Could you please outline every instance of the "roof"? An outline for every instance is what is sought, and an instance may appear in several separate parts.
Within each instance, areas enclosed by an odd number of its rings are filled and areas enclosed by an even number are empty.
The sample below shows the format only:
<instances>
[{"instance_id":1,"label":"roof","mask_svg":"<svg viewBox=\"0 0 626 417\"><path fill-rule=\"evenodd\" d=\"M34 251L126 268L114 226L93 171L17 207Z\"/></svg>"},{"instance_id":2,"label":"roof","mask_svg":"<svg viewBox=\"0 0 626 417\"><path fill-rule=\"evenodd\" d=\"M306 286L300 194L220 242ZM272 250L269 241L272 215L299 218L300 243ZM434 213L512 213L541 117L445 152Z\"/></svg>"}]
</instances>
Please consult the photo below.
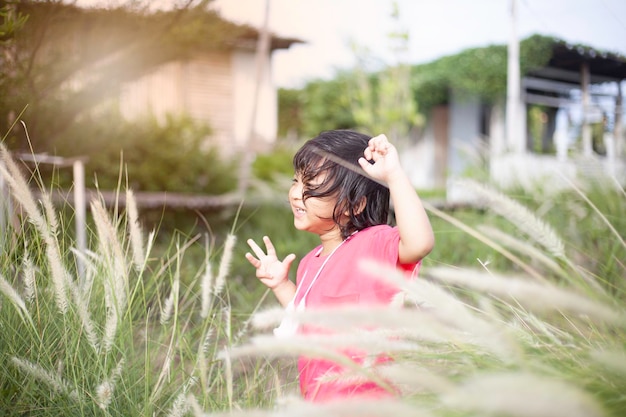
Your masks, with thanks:
<instances>
[{"instance_id":1,"label":"roof","mask_svg":"<svg viewBox=\"0 0 626 417\"><path fill-rule=\"evenodd\" d=\"M247 29L245 33L237 38L233 43L234 46L244 49L256 49L257 41L261 31L247 25ZM286 49L290 48L293 44L306 42L297 38L279 36L275 34L271 33L271 37L270 50Z\"/></svg>"},{"instance_id":2,"label":"roof","mask_svg":"<svg viewBox=\"0 0 626 417\"><path fill-rule=\"evenodd\" d=\"M574 45L555 38L552 47L552 55L546 66L542 68L530 71L531 75L558 81L571 82L580 82L580 76L581 66L585 63L589 65L590 79L590 83L599 83L611 81L620 81L626 79L626 57L620 54L602 51L586 45Z\"/></svg>"}]
</instances>

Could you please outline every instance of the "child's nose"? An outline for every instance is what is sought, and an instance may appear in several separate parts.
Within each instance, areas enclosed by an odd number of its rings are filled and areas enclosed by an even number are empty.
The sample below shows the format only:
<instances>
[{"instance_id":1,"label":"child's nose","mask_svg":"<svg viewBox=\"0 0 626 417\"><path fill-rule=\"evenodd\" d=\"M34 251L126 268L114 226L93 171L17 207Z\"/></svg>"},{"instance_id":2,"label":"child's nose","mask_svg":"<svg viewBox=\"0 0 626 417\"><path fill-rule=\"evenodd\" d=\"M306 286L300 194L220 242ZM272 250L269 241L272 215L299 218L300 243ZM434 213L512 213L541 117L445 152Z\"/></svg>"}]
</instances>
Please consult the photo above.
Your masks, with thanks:
<instances>
[{"instance_id":1,"label":"child's nose","mask_svg":"<svg viewBox=\"0 0 626 417\"><path fill-rule=\"evenodd\" d=\"M291 187L289 193L289 198L292 199L296 200L300 200L302 199L303 189L301 184L294 183Z\"/></svg>"}]
</instances>

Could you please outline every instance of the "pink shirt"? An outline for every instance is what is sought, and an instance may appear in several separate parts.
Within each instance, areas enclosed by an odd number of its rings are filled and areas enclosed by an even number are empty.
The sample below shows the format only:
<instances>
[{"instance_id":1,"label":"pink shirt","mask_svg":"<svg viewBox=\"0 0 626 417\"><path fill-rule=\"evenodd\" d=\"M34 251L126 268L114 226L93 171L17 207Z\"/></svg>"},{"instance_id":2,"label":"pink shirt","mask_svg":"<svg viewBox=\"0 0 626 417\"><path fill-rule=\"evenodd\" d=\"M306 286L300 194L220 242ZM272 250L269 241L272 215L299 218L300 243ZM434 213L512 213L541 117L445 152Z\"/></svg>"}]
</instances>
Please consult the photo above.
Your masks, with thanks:
<instances>
[{"instance_id":1,"label":"pink shirt","mask_svg":"<svg viewBox=\"0 0 626 417\"><path fill-rule=\"evenodd\" d=\"M327 262L305 298L305 305L307 309L318 307L328 307L346 305L387 305L399 290L358 267L360 259L377 260L388 265L395 265L406 271L410 271L412 276L416 276L420 264L398 265L399 232L397 228L386 225L379 225L362 230L352 236L340 246ZM320 402L350 396L363 396L379 398L390 396L389 392L372 382L358 383L326 382L320 383L317 379L324 375L340 372L342 368L335 363L325 360L302 357L297 361L300 374L300 388L305 399ZM318 256L321 246L308 253L299 264L297 274L298 291L295 300L295 306L299 305L311 283L328 256ZM355 351L343 352L357 363L362 363L362 355ZM315 331L306 327L300 330L304 333Z\"/></svg>"}]
</instances>

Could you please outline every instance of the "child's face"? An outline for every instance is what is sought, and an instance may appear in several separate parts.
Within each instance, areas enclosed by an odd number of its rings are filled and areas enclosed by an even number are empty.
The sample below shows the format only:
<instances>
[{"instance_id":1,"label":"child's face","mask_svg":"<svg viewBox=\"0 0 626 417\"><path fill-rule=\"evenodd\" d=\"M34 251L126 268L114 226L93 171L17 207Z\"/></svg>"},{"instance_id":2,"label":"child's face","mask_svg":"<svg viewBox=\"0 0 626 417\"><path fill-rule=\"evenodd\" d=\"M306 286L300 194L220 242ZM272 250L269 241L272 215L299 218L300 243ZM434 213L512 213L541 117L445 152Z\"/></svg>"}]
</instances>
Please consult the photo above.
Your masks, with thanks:
<instances>
[{"instance_id":1,"label":"child's face","mask_svg":"<svg viewBox=\"0 0 626 417\"><path fill-rule=\"evenodd\" d=\"M336 202L336 198L330 197L323 198L315 197L308 197L305 202L303 199L303 192L305 188L305 184L303 184L301 175L295 174L289 193L289 200L294 217L294 226L299 230L303 230L315 233L321 236L330 233L339 233L339 226L333 221L333 213ZM324 179L323 172L312 180L309 186L314 186L322 183Z\"/></svg>"}]
</instances>

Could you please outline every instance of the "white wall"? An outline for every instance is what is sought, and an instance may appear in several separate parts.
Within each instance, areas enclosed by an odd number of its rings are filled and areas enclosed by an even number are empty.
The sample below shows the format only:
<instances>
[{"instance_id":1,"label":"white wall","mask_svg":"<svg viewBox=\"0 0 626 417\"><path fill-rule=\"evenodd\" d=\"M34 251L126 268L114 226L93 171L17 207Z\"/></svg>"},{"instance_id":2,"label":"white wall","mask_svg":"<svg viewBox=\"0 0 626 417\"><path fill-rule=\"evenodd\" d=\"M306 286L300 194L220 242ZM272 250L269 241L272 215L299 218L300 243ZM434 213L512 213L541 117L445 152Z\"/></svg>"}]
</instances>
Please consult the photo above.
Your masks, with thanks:
<instances>
[{"instance_id":1,"label":"white wall","mask_svg":"<svg viewBox=\"0 0 626 417\"><path fill-rule=\"evenodd\" d=\"M431 189L435 188L435 161L435 140L432 125L428 122L418 142L409 148L400 152L401 162L413 186L419 189Z\"/></svg>"},{"instance_id":2,"label":"white wall","mask_svg":"<svg viewBox=\"0 0 626 417\"><path fill-rule=\"evenodd\" d=\"M477 152L480 152L480 132L481 104L478 98L472 97L473 98L460 97L453 92L451 94L449 120L449 129L448 176L456 177L461 175L470 167L476 163Z\"/></svg>"},{"instance_id":3,"label":"white wall","mask_svg":"<svg viewBox=\"0 0 626 417\"><path fill-rule=\"evenodd\" d=\"M232 57L234 100L234 123L233 128L235 145L240 146L246 144L250 129L257 77L255 53L239 51L234 53ZM267 59L258 96L257 115L251 143L248 145L255 149L262 149L275 142L278 128L278 105L277 92L271 80L271 61Z\"/></svg>"}]
</instances>

